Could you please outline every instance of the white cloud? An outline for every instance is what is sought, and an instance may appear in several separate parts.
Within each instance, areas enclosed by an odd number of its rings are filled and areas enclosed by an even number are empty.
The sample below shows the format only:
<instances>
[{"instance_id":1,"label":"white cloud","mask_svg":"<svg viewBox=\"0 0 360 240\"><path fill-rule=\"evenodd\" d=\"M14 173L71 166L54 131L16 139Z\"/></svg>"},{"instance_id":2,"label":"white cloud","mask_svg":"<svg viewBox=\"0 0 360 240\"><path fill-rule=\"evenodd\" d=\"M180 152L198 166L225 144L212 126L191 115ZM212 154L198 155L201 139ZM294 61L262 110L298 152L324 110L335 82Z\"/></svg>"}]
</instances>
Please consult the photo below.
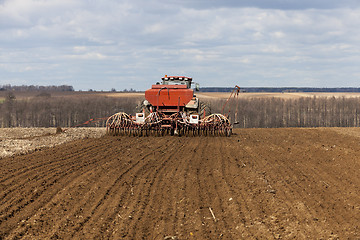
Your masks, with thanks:
<instances>
[{"instance_id":1,"label":"white cloud","mask_svg":"<svg viewBox=\"0 0 360 240\"><path fill-rule=\"evenodd\" d=\"M239 85L248 86L255 84L259 86L339 86L339 77L349 76L346 81L342 81L343 86L358 86L359 44L360 36L358 28L360 22L360 9L355 1L346 1L341 4L332 0L327 3L308 1L281 6L281 1L235 1L175 1L155 0L150 2L143 0L105 0L100 2L89 0L7 0L0 4L0 84L5 84L18 78L18 84L25 82L40 82L46 84L61 84L65 81L80 89L120 89L129 88L131 79L131 87L144 90L164 74L191 75L204 86L219 86L218 79L222 79L221 84L227 86Z\"/></svg>"},{"instance_id":2,"label":"white cloud","mask_svg":"<svg viewBox=\"0 0 360 240\"><path fill-rule=\"evenodd\" d=\"M103 60L107 58L107 56L103 55L103 54L95 52L89 52L84 54L68 55L63 56L66 58L72 59L76 59L93 60Z\"/></svg>"},{"instance_id":3,"label":"white cloud","mask_svg":"<svg viewBox=\"0 0 360 240\"><path fill-rule=\"evenodd\" d=\"M267 45L262 51L266 53L281 53L285 51L278 46L276 45Z\"/></svg>"}]
</instances>

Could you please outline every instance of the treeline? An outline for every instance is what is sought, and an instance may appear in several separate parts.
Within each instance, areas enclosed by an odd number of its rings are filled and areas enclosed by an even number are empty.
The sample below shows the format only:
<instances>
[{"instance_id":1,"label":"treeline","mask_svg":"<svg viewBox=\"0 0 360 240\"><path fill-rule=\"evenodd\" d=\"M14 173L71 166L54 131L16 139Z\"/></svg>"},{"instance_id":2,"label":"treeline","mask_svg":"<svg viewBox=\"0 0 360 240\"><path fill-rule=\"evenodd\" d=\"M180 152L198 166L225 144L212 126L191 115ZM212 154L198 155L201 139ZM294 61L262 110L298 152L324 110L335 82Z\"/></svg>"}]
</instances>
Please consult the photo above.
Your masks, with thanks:
<instances>
[{"instance_id":1,"label":"treeline","mask_svg":"<svg viewBox=\"0 0 360 240\"><path fill-rule=\"evenodd\" d=\"M322 88L300 87L282 87L278 88L270 87L241 87L241 91L244 92L275 92L279 93L284 92L360 92L360 88L345 87L341 88ZM231 87L202 87L201 89L200 87L200 92L230 92L235 88Z\"/></svg>"},{"instance_id":2,"label":"treeline","mask_svg":"<svg viewBox=\"0 0 360 240\"><path fill-rule=\"evenodd\" d=\"M292 127L360 127L360 98L341 98L306 97L296 99L266 98L240 99L236 101L232 99L225 109L224 114L229 114L230 118L231 122L240 122L234 127L247 128L269 128ZM125 112L131 114L136 113L136 108L143 99L142 97L128 97L116 98L101 96L40 97L36 97L29 99L17 100L15 95L9 94L5 100L0 103L0 127L67 127L76 126L92 119L108 117L117 112ZM207 102L211 109L211 113L221 113L225 100L213 100ZM89 126L105 126L105 120L94 123ZM235 118L235 109L237 109L237 118Z\"/></svg>"},{"instance_id":3,"label":"treeline","mask_svg":"<svg viewBox=\"0 0 360 240\"><path fill-rule=\"evenodd\" d=\"M28 91L32 92L33 91L42 91L55 92L74 91L74 90L73 86L66 85L54 86L55 85L49 86L45 86L29 85L13 86L9 84L5 85L0 85L0 91L19 91L23 92Z\"/></svg>"},{"instance_id":4,"label":"treeline","mask_svg":"<svg viewBox=\"0 0 360 240\"><path fill-rule=\"evenodd\" d=\"M102 118L110 116L115 113L122 111L133 115L136 107L141 99L132 97L126 98L113 98L101 96L81 97L77 96L67 97L58 97L54 98L50 97L37 97L29 99L17 100L15 96L9 94L5 100L0 105L0 127L71 127L79 125L91 119ZM105 126L105 120L95 122L87 126Z\"/></svg>"},{"instance_id":5,"label":"treeline","mask_svg":"<svg viewBox=\"0 0 360 240\"><path fill-rule=\"evenodd\" d=\"M234 127L247 128L269 128L292 127L360 127L360 98L341 98L305 97L296 99L267 98L240 99L231 101L225 109L224 114L229 114L231 122L239 121L240 123ZM213 113L222 111L222 107L225 101L216 100L209 102ZM237 109L237 120L234 115L235 109ZM230 106L231 112L228 112Z\"/></svg>"}]
</instances>

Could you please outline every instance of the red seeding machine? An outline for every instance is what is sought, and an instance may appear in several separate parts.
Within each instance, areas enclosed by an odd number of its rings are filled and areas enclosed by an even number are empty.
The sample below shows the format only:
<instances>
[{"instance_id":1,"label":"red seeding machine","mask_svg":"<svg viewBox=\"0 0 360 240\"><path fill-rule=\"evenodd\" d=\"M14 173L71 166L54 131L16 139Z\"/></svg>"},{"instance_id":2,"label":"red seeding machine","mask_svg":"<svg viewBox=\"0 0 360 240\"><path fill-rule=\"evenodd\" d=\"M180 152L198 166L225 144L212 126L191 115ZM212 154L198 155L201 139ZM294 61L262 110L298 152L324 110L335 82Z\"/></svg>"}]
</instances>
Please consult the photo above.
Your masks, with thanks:
<instances>
[{"instance_id":1,"label":"red seeding machine","mask_svg":"<svg viewBox=\"0 0 360 240\"><path fill-rule=\"evenodd\" d=\"M230 136L232 133L232 126L228 117L222 114L210 114L209 108L204 104L194 95L194 91L191 87L192 83L192 78L181 76L164 76L161 83L158 82L149 89L145 91L145 99L141 107L142 111L133 116L123 112L116 113L108 118L106 122L107 133L111 135L146 136L153 135L158 136L162 136L166 134L175 135L196 136L207 135L220 136ZM239 94L240 89L237 85L230 96ZM195 84L195 89L199 90L199 85ZM230 98L223 107L223 112L226 105Z\"/></svg>"}]
</instances>

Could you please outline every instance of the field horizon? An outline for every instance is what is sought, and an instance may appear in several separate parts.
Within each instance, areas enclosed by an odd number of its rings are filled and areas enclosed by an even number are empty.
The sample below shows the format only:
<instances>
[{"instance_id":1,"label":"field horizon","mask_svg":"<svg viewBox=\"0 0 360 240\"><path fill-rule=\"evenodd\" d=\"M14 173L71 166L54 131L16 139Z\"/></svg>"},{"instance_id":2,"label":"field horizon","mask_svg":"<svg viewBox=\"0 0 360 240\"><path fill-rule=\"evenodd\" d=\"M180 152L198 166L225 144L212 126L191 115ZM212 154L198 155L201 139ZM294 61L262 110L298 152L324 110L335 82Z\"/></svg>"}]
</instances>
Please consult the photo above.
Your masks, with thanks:
<instances>
[{"instance_id":1,"label":"field horizon","mask_svg":"<svg viewBox=\"0 0 360 240\"><path fill-rule=\"evenodd\" d=\"M123 92L101 91L62 91L64 92L56 91L11 91L15 95L16 99L26 99L36 97L45 97L40 94L48 93L47 97L87 97L96 96L117 97L121 98L128 97L145 97L145 91L133 92ZM335 97L336 98L356 98L360 97L360 92L242 92L239 94L239 98L272 98L293 99L310 97L329 98ZM194 91L195 95L200 98L213 99L219 98L220 99L225 99L230 96L231 92L198 92ZM10 91L0 91L0 103L4 101L7 95Z\"/></svg>"}]
</instances>

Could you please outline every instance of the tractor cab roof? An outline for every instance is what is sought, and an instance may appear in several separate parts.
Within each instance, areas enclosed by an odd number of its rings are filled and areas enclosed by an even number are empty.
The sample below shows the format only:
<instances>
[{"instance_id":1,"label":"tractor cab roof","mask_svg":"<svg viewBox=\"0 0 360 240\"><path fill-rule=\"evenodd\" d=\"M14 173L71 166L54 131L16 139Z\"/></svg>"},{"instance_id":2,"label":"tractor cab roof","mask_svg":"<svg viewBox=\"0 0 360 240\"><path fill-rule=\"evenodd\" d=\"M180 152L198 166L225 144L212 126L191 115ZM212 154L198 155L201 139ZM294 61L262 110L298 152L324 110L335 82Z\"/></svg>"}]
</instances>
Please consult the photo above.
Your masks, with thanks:
<instances>
[{"instance_id":1,"label":"tractor cab roof","mask_svg":"<svg viewBox=\"0 0 360 240\"><path fill-rule=\"evenodd\" d=\"M191 86L192 79L191 77L179 76L169 76L165 75L165 77L162 77L162 84L165 85L187 85L187 88L190 88Z\"/></svg>"},{"instance_id":2,"label":"tractor cab roof","mask_svg":"<svg viewBox=\"0 0 360 240\"><path fill-rule=\"evenodd\" d=\"M192 79L191 77L179 76L169 76L165 75L165 77L162 77L162 80L171 80L169 81L174 80L187 81L191 81Z\"/></svg>"}]
</instances>

